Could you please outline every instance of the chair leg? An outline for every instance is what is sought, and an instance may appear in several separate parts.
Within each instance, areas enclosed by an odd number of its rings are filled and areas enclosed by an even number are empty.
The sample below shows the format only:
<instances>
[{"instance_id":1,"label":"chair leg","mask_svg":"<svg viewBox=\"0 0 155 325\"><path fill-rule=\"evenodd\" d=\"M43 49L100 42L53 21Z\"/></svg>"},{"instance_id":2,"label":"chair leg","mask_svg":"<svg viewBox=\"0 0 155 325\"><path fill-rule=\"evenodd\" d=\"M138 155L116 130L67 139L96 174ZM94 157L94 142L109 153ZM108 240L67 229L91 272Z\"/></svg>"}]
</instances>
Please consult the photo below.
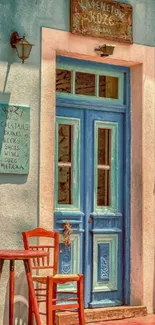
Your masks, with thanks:
<instances>
[{"instance_id":1,"label":"chair leg","mask_svg":"<svg viewBox=\"0 0 155 325\"><path fill-rule=\"evenodd\" d=\"M78 295L79 309L78 309L79 323L81 325L85 325L84 309L84 284L83 275L80 275L79 274L80 278L77 284L78 288L77 289Z\"/></svg>"},{"instance_id":2,"label":"chair leg","mask_svg":"<svg viewBox=\"0 0 155 325\"><path fill-rule=\"evenodd\" d=\"M53 299L55 299L55 302L54 300L53 305L56 305L57 289L57 285L55 282L53 285ZM53 314L53 324L55 324L56 320L56 312L54 309Z\"/></svg>"},{"instance_id":3,"label":"chair leg","mask_svg":"<svg viewBox=\"0 0 155 325\"><path fill-rule=\"evenodd\" d=\"M34 320L34 317L32 307L30 296L29 294L29 305L28 320L28 325L34 325L34 321L33 323Z\"/></svg>"},{"instance_id":4,"label":"chair leg","mask_svg":"<svg viewBox=\"0 0 155 325\"><path fill-rule=\"evenodd\" d=\"M53 289L54 285L53 280L52 278L48 276L47 279L47 291L46 295L47 299L46 304L46 325L54 325L54 316L55 312L52 308L53 303L52 301L54 298L54 291Z\"/></svg>"},{"instance_id":5,"label":"chair leg","mask_svg":"<svg viewBox=\"0 0 155 325\"><path fill-rule=\"evenodd\" d=\"M37 300L35 294L33 283L33 282L32 278L29 264L29 260L25 259L26 260L22 260L24 261L24 265L26 273L27 281L28 282L29 294L31 298L31 300L32 310L35 317L36 325L41 325L41 321L40 318L38 305Z\"/></svg>"},{"instance_id":6,"label":"chair leg","mask_svg":"<svg viewBox=\"0 0 155 325\"><path fill-rule=\"evenodd\" d=\"M1 278L3 268L4 260L0 260L0 280Z\"/></svg>"}]
</instances>

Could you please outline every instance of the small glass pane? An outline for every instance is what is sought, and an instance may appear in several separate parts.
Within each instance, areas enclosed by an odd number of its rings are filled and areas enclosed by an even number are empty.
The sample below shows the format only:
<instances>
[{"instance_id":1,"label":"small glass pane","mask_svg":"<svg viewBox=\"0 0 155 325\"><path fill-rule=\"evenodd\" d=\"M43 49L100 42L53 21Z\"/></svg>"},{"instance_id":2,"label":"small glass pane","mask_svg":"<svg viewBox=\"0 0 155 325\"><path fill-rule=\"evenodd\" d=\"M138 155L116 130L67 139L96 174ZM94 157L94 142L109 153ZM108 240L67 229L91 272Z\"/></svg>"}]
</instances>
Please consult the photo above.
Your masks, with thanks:
<instances>
[{"instance_id":1,"label":"small glass pane","mask_svg":"<svg viewBox=\"0 0 155 325\"><path fill-rule=\"evenodd\" d=\"M56 69L56 91L59 92L71 93L71 85L72 75L71 71L59 69Z\"/></svg>"},{"instance_id":2,"label":"small glass pane","mask_svg":"<svg viewBox=\"0 0 155 325\"><path fill-rule=\"evenodd\" d=\"M58 161L61 162L71 162L71 157L72 143L71 145L72 137L72 127L71 125L59 124L58 129L58 146L59 144L58 153Z\"/></svg>"},{"instance_id":3,"label":"small glass pane","mask_svg":"<svg viewBox=\"0 0 155 325\"><path fill-rule=\"evenodd\" d=\"M110 170L98 169L98 181L97 198L97 205L100 206L109 206L110 204L110 194L109 196L110 188Z\"/></svg>"},{"instance_id":4,"label":"small glass pane","mask_svg":"<svg viewBox=\"0 0 155 325\"><path fill-rule=\"evenodd\" d=\"M118 99L118 79L117 77L105 76L99 76L99 97L103 97L107 98Z\"/></svg>"},{"instance_id":5,"label":"small glass pane","mask_svg":"<svg viewBox=\"0 0 155 325\"><path fill-rule=\"evenodd\" d=\"M98 179L97 188L97 205L100 206L110 206L110 183L111 163L111 130L109 129L102 128L98 128L98 156L97 175Z\"/></svg>"},{"instance_id":6,"label":"small glass pane","mask_svg":"<svg viewBox=\"0 0 155 325\"><path fill-rule=\"evenodd\" d=\"M63 167L59 167L58 170L58 203L61 204L70 204L72 203L71 196L71 167L66 167L67 166Z\"/></svg>"},{"instance_id":7,"label":"small glass pane","mask_svg":"<svg viewBox=\"0 0 155 325\"><path fill-rule=\"evenodd\" d=\"M75 94L81 95L94 96L95 96L95 75L93 74L80 72L76 72L75 85Z\"/></svg>"},{"instance_id":8,"label":"small glass pane","mask_svg":"<svg viewBox=\"0 0 155 325\"><path fill-rule=\"evenodd\" d=\"M73 126L71 125L63 124L59 124L58 127L58 203L61 204L72 204L72 142Z\"/></svg>"},{"instance_id":9,"label":"small glass pane","mask_svg":"<svg viewBox=\"0 0 155 325\"><path fill-rule=\"evenodd\" d=\"M111 130L107 129L99 128L98 131L98 164L101 165L109 165L110 163L110 152L111 134Z\"/></svg>"}]
</instances>

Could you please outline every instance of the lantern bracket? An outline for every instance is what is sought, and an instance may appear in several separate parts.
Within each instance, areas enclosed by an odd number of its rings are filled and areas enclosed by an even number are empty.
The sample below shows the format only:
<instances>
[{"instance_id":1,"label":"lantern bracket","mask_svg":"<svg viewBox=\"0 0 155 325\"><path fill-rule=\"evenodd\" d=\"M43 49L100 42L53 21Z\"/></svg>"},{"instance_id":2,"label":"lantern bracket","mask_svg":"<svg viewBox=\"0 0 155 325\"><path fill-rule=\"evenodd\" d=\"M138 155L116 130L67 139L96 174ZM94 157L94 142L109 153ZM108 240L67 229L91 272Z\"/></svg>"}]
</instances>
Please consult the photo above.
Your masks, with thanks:
<instances>
[{"instance_id":1,"label":"lantern bracket","mask_svg":"<svg viewBox=\"0 0 155 325\"><path fill-rule=\"evenodd\" d=\"M100 52L100 57L107 57L113 54L115 47L115 46L107 44L103 44L105 45L100 46L97 48L95 48L96 53L97 52Z\"/></svg>"},{"instance_id":2,"label":"lantern bracket","mask_svg":"<svg viewBox=\"0 0 155 325\"><path fill-rule=\"evenodd\" d=\"M10 37L10 43L12 47L12 48L16 48L16 43L17 43L22 39L17 32L13 32Z\"/></svg>"}]
</instances>

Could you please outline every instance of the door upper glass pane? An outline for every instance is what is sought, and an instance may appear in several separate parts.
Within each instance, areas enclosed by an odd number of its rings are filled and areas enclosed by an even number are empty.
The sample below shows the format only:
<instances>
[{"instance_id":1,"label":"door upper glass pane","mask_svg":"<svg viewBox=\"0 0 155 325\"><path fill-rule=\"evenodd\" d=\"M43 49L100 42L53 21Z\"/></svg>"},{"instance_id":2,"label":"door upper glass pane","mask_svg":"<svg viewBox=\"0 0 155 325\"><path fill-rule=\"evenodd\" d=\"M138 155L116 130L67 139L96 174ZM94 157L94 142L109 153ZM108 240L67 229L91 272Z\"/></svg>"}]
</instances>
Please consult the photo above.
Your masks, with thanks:
<instances>
[{"instance_id":1,"label":"door upper glass pane","mask_svg":"<svg viewBox=\"0 0 155 325\"><path fill-rule=\"evenodd\" d=\"M73 126L71 125L63 124L59 124L58 127L58 162L67 162L71 163L72 151L72 132Z\"/></svg>"},{"instance_id":2,"label":"door upper glass pane","mask_svg":"<svg viewBox=\"0 0 155 325\"><path fill-rule=\"evenodd\" d=\"M72 204L72 132L73 126L71 125L59 124L58 127L58 203L61 204Z\"/></svg>"},{"instance_id":3,"label":"door upper glass pane","mask_svg":"<svg viewBox=\"0 0 155 325\"><path fill-rule=\"evenodd\" d=\"M110 206L110 188L111 184L110 182L111 162L111 130L109 129L102 128L98 128L98 159L97 172L98 176L97 193L97 205L100 206Z\"/></svg>"},{"instance_id":4,"label":"door upper glass pane","mask_svg":"<svg viewBox=\"0 0 155 325\"><path fill-rule=\"evenodd\" d=\"M101 165L110 165L111 151L111 130L109 129L102 128L98 128L98 164Z\"/></svg>"}]
</instances>

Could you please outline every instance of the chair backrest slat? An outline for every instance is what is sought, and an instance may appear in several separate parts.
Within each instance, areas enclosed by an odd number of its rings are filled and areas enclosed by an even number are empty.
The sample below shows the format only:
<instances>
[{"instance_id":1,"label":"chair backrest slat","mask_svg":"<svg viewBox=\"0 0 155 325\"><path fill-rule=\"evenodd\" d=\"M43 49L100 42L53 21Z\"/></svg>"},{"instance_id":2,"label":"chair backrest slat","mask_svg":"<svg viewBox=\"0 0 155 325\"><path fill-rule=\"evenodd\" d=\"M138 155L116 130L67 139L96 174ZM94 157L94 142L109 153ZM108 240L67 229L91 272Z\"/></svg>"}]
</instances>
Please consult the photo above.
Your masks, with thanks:
<instances>
[{"instance_id":1,"label":"chair backrest slat","mask_svg":"<svg viewBox=\"0 0 155 325\"><path fill-rule=\"evenodd\" d=\"M42 264L44 267L45 263L45 257L42 257ZM44 251L44 247L42 247L42 251Z\"/></svg>"},{"instance_id":2,"label":"chair backrest slat","mask_svg":"<svg viewBox=\"0 0 155 325\"><path fill-rule=\"evenodd\" d=\"M48 251L47 260L47 264L51 263L50 262L50 248L48 246Z\"/></svg>"},{"instance_id":3,"label":"chair backrest slat","mask_svg":"<svg viewBox=\"0 0 155 325\"><path fill-rule=\"evenodd\" d=\"M25 249L31 250L44 251L48 253L47 256L39 258L35 258L31 259L31 264L30 266L32 270L35 269L35 270L44 269L51 269L53 275L57 273L58 271L58 267L59 247L59 233L57 232L49 231L45 229L41 228L36 228L22 233L23 236L23 240ZM41 243L33 244L30 243L31 239L32 239L36 238L38 241L41 236ZM47 244L44 245L43 240L43 238L47 239L52 240L52 241L51 245Z\"/></svg>"}]
</instances>

